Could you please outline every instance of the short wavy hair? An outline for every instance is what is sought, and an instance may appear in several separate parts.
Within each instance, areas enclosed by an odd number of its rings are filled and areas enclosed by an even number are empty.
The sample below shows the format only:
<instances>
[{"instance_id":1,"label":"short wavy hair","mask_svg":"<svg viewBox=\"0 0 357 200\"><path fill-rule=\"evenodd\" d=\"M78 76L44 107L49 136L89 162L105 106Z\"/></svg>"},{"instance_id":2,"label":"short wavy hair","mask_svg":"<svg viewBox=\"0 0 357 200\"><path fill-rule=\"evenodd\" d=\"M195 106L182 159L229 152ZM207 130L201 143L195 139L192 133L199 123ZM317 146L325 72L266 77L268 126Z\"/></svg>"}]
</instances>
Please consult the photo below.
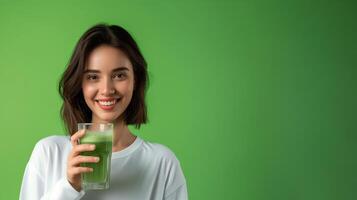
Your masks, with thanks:
<instances>
[{"instance_id":1,"label":"short wavy hair","mask_svg":"<svg viewBox=\"0 0 357 200\"><path fill-rule=\"evenodd\" d=\"M131 62L133 67L135 84L132 99L124 113L124 122L128 125L135 125L136 128L140 128L140 125L147 123L147 109L145 101L145 97L148 84L147 64L137 44L131 35L123 28L117 25L97 24L86 31L81 37L77 43L68 65L59 82L59 93L63 100L63 103L61 109L61 116L69 135L73 135L77 130L77 123L90 122L92 118L92 112L85 102L81 84L88 58L91 52L97 47L104 45L108 45L112 47L117 48L124 52L128 57Z\"/></svg>"}]
</instances>

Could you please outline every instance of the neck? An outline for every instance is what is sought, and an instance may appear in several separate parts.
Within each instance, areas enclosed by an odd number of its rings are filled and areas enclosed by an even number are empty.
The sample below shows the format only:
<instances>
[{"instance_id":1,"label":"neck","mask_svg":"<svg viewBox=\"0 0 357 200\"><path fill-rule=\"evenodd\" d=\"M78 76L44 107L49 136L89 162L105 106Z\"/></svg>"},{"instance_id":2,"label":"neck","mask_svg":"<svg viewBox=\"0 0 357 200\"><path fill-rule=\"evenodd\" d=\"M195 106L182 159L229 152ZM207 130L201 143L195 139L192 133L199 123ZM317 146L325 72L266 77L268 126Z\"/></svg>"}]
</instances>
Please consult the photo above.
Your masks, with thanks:
<instances>
[{"instance_id":1,"label":"neck","mask_svg":"<svg viewBox=\"0 0 357 200\"><path fill-rule=\"evenodd\" d=\"M122 121L116 121L115 123L114 121L113 140L113 146L112 151L115 152L119 151L126 148L134 142L136 138L129 130L127 125Z\"/></svg>"}]
</instances>

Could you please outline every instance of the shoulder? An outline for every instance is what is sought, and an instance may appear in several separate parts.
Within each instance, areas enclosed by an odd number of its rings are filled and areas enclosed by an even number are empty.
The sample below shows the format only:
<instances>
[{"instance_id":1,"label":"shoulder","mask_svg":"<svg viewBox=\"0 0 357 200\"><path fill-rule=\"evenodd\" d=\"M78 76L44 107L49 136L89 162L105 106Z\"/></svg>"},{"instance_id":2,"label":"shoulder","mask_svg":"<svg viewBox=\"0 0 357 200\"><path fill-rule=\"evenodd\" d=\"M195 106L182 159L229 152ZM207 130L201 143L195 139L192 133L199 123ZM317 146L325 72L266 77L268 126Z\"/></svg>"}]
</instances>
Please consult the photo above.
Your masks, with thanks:
<instances>
[{"instance_id":1,"label":"shoulder","mask_svg":"<svg viewBox=\"0 0 357 200\"><path fill-rule=\"evenodd\" d=\"M181 171L181 164L179 160L173 150L172 150L167 146L162 144L151 142L144 141L143 143L143 147L145 154L146 159L150 161L150 163L155 163L161 167L159 168L163 168L165 172L169 173L173 171Z\"/></svg>"},{"instance_id":2,"label":"shoulder","mask_svg":"<svg viewBox=\"0 0 357 200\"><path fill-rule=\"evenodd\" d=\"M70 141L69 136L65 136L53 135L54 136L50 136L43 138L37 142L36 146L41 147L61 146L64 146L70 144Z\"/></svg>"},{"instance_id":3,"label":"shoulder","mask_svg":"<svg viewBox=\"0 0 357 200\"><path fill-rule=\"evenodd\" d=\"M150 153L157 158L162 159L164 159L170 161L177 161L177 158L174 152L168 147L162 144L146 141L143 142L143 149Z\"/></svg>"},{"instance_id":4,"label":"shoulder","mask_svg":"<svg viewBox=\"0 0 357 200\"><path fill-rule=\"evenodd\" d=\"M69 136L65 136L53 135L55 136L51 136L43 138L36 143L33 154L34 153L46 153L44 154L50 153L55 150L62 150L69 147L67 146L70 146L70 141Z\"/></svg>"},{"instance_id":5,"label":"shoulder","mask_svg":"<svg viewBox=\"0 0 357 200\"><path fill-rule=\"evenodd\" d=\"M145 141L143 145L145 149L150 150L150 154L151 162L157 164L161 175L165 178L164 183L165 181L165 196L168 196L172 194L180 187L185 187L186 182L185 177L182 170L180 162L177 158L174 152L168 147L162 144L150 142Z\"/></svg>"},{"instance_id":6,"label":"shoulder","mask_svg":"<svg viewBox=\"0 0 357 200\"><path fill-rule=\"evenodd\" d=\"M48 164L49 161L53 161L55 159L62 159L64 156L68 151L71 146L69 139L69 137L65 136L49 136L38 141L35 146L33 150L30 158L28 163L30 167L34 168L38 170L42 170L44 166Z\"/></svg>"}]
</instances>

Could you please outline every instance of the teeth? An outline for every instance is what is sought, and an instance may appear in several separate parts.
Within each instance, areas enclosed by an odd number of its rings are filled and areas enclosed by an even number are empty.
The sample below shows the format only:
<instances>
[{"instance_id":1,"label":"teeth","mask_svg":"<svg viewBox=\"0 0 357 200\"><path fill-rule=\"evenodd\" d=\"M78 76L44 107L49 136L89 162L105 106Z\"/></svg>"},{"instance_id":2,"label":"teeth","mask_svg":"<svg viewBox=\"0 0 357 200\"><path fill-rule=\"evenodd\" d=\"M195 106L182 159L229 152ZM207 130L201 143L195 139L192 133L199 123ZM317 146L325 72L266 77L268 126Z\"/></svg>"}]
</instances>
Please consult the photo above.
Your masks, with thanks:
<instances>
[{"instance_id":1,"label":"teeth","mask_svg":"<svg viewBox=\"0 0 357 200\"><path fill-rule=\"evenodd\" d=\"M100 105L109 106L115 104L116 100L112 100L114 101L98 101Z\"/></svg>"}]
</instances>

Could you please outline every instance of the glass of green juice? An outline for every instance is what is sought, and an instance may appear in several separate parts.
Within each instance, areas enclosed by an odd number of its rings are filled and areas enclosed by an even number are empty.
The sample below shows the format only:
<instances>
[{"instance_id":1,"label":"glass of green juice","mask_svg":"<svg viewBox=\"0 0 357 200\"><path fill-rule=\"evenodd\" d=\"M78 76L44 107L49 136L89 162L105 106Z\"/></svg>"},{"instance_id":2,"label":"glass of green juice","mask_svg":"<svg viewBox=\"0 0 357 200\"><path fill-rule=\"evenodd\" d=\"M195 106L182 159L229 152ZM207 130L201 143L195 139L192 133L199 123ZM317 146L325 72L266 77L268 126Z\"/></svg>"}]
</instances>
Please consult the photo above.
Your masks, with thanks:
<instances>
[{"instance_id":1,"label":"glass of green juice","mask_svg":"<svg viewBox=\"0 0 357 200\"><path fill-rule=\"evenodd\" d=\"M99 163L81 163L81 166L85 167L89 167L94 170L91 172L81 174L82 184L82 188L85 190L100 190L109 188L110 176L110 172L112 148L113 124L109 123L78 123L78 130L82 130L85 129L86 135L79 140L79 144L95 144L96 147L94 151L82 152L81 155L86 156L95 156L100 158Z\"/></svg>"}]
</instances>

